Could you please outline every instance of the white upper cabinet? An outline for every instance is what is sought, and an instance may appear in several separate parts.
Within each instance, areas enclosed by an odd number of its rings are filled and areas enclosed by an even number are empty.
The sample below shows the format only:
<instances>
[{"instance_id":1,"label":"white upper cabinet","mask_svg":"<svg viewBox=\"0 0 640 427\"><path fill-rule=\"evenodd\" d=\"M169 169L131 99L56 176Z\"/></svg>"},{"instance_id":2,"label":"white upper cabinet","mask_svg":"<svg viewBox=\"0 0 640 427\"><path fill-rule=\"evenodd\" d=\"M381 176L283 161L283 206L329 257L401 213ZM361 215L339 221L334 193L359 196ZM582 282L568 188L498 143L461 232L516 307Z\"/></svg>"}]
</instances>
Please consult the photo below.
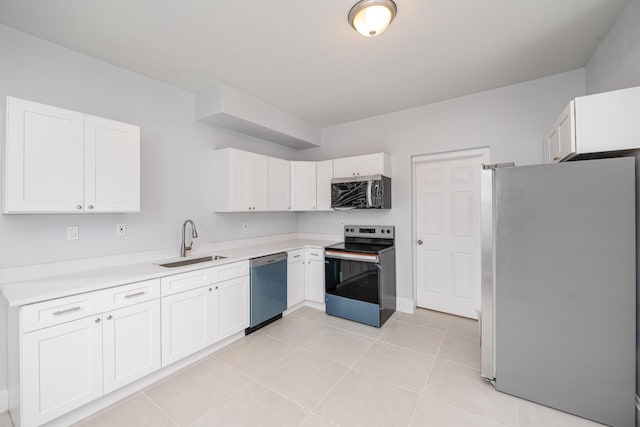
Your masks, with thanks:
<instances>
[{"instance_id":1,"label":"white upper cabinet","mask_svg":"<svg viewBox=\"0 0 640 427\"><path fill-rule=\"evenodd\" d=\"M333 160L328 160L326 161L321 161L316 163L316 210L331 210L331 180L333 177Z\"/></svg>"},{"instance_id":2,"label":"white upper cabinet","mask_svg":"<svg viewBox=\"0 0 640 427\"><path fill-rule=\"evenodd\" d=\"M251 211L262 211L267 210L268 158L262 155L229 148L214 151L214 210L218 212Z\"/></svg>"},{"instance_id":3,"label":"white upper cabinet","mask_svg":"<svg viewBox=\"0 0 640 427\"><path fill-rule=\"evenodd\" d=\"M316 209L316 162L294 161L291 164L291 206L293 211L308 211Z\"/></svg>"},{"instance_id":4,"label":"white upper cabinet","mask_svg":"<svg viewBox=\"0 0 640 427\"><path fill-rule=\"evenodd\" d=\"M556 162L564 159L576 152L575 123L575 116L574 103L572 100L563 111L552 127L545 139L545 155L544 153L545 162Z\"/></svg>"},{"instance_id":5,"label":"white upper cabinet","mask_svg":"<svg viewBox=\"0 0 640 427\"><path fill-rule=\"evenodd\" d=\"M391 177L391 167L390 156L385 153L377 153L373 154L336 159L333 162L333 174L334 178L343 178L357 176L377 175L381 174L385 176Z\"/></svg>"},{"instance_id":6,"label":"white upper cabinet","mask_svg":"<svg viewBox=\"0 0 640 427\"><path fill-rule=\"evenodd\" d=\"M139 212L140 134L139 127L16 98L7 97L7 115L4 196L3 213L125 212Z\"/></svg>"},{"instance_id":7,"label":"white upper cabinet","mask_svg":"<svg viewBox=\"0 0 640 427\"><path fill-rule=\"evenodd\" d=\"M7 97L7 116L5 166L5 186L3 211L7 213L18 212L67 212L82 210L84 185L84 114L15 98Z\"/></svg>"},{"instance_id":8,"label":"white upper cabinet","mask_svg":"<svg viewBox=\"0 0 640 427\"><path fill-rule=\"evenodd\" d=\"M545 138L544 145L544 162L554 162L571 159L580 159L582 155L590 156L594 153L615 151L634 150L640 148L640 120L638 120L638 111L640 111L640 86L631 88L591 95L578 97L567 106Z\"/></svg>"},{"instance_id":9,"label":"white upper cabinet","mask_svg":"<svg viewBox=\"0 0 640 427\"><path fill-rule=\"evenodd\" d=\"M268 193L267 202L269 211L286 211L291 210L290 187L290 162L285 160L269 157L268 160Z\"/></svg>"},{"instance_id":10,"label":"white upper cabinet","mask_svg":"<svg viewBox=\"0 0 640 427\"><path fill-rule=\"evenodd\" d=\"M124 123L85 114L85 192L84 201L87 209L96 212L135 212L140 210L140 132L139 127Z\"/></svg>"}]
</instances>

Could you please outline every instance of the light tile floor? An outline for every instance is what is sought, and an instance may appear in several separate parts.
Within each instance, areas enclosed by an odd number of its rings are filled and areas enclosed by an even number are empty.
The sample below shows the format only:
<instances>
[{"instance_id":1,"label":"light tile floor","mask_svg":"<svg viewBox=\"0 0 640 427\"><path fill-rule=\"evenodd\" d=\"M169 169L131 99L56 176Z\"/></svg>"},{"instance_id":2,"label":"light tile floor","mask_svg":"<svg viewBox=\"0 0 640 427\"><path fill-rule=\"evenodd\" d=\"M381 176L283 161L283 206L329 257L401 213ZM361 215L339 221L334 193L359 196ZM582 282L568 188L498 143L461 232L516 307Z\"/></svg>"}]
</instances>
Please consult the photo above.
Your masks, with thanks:
<instances>
[{"instance_id":1,"label":"light tile floor","mask_svg":"<svg viewBox=\"0 0 640 427\"><path fill-rule=\"evenodd\" d=\"M481 379L478 322L422 309L411 315L398 312L380 329L329 316L320 311L305 307L220 351L79 423L83 426L342 426L497 426L534 427L598 425L586 420L498 392ZM5 415L0 417L0 426L11 426Z\"/></svg>"}]
</instances>

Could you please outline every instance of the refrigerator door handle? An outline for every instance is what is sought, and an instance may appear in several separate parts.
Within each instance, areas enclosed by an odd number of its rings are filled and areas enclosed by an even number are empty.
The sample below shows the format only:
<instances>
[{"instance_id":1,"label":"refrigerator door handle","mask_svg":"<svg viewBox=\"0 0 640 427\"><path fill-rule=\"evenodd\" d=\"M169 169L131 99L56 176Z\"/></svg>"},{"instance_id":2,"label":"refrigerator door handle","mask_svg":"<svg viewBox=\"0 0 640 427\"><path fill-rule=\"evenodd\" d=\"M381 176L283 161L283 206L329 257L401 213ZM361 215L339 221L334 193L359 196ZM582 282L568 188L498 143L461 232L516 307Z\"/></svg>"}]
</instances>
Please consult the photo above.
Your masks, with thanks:
<instances>
[{"instance_id":1,"label":"refrigerator door handle","mask_svg":"<svg viewBox=\"0 0 640 427\"><path fill-rule=\"evenodd\" d=\"M495 380L495 319L494 304L495 298L494 294L495 284L494 273L495 269L494 252L494 227L495 223L494 182L494 172L498 165L483 165L481 173L481 289L481 311L480 315L481 335L481 376L491 381Z\"/></svg>"}]
</instances>

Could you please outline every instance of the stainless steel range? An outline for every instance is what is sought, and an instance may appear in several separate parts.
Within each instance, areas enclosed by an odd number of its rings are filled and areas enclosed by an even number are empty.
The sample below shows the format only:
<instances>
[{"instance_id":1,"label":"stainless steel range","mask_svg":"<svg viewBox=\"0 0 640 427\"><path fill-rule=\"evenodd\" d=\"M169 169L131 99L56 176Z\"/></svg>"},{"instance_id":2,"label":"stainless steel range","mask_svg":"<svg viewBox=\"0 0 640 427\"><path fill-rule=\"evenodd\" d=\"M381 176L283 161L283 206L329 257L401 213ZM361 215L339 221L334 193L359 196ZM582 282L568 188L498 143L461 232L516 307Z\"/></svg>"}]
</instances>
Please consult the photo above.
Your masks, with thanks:
<instances>
[{"instance_id":1,"label":"stainless steel range","mask_svg":"<svg viewBox=\"0 0 640 427\"><path fill-rule=\"evenodd\" d=\"M329 246L325 249L325 301L327 314L379 327L392 315L396 308L395 258L394 237L395 230L393 226L363 226L347 225L344 229L345 242L340 244Z\"/></svg>"}]
</instances>

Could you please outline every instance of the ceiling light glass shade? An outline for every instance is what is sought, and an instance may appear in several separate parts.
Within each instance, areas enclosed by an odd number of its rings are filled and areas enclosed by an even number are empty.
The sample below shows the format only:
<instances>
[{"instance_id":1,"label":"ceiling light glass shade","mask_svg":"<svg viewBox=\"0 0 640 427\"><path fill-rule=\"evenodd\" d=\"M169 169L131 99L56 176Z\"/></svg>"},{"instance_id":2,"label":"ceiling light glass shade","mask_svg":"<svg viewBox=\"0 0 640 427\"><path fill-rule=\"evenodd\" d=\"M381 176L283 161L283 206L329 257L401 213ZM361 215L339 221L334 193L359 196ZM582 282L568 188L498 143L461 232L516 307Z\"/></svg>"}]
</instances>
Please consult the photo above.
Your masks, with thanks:
<instances>
[{"instance_id":1,"label":"ceiling light glass shade","mask_svg":"<svg viewBox=\"0 0 640 427\"><path fill-rule=\"evenodd\" d=\"M349 13L348 18L351 25L362 35L368 37L373 37L384 32L396 15L397 9L396 4L391 0L361 0L353 6Z\"/></svg>"}]
</instances>

